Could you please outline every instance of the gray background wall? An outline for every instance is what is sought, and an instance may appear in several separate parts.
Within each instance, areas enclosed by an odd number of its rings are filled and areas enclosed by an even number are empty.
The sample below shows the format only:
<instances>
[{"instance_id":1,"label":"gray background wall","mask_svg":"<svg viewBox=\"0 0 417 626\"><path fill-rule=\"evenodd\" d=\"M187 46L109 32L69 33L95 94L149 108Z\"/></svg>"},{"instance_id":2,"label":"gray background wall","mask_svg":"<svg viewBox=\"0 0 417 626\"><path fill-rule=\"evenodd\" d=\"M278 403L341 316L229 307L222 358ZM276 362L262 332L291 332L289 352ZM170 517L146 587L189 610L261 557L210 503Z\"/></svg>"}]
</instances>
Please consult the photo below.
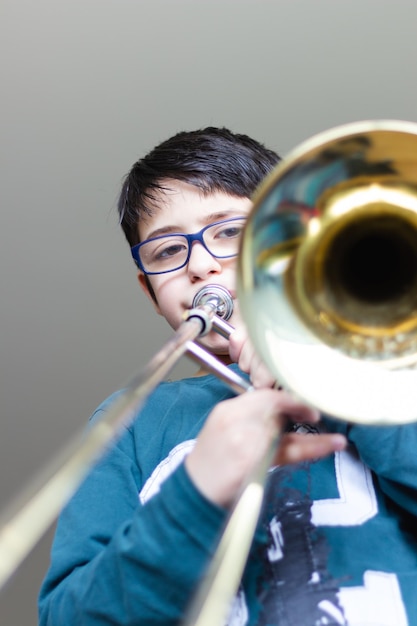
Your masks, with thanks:
<instances>
[{"instance_id":1,"label":"gray background wall","mask_svg":"<svg viewBox=\"0 0 417 626\"><path fill-rule=\"evenodd\" d=\"M417 2L411 0L62 0L0 0L1 135L0 290L0 506L6 512L9 503L85 423L95 406L143 365L171 334L136 287L135 271L116 219L115 204L122 177L138 157L175 132L214 124L251 134L283 154L313 134L348 121L377 118L417 120ZM51 535L49 531L0 595L0 625L29 626L36 624L36 595L47 564ZM174 375L183 374L190 365L183 362Z\"/></svg>"}]
</instances>

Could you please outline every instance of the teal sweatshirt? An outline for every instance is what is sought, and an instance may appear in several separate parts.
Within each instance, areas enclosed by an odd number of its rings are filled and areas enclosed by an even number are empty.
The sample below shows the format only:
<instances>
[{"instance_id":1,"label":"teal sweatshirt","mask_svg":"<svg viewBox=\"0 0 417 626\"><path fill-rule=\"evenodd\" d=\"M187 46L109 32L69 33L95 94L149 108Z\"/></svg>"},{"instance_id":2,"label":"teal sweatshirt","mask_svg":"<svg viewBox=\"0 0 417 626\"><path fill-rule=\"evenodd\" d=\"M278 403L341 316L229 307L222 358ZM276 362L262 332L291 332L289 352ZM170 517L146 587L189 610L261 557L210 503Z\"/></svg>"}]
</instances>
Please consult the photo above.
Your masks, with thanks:
<instances>
[{"instance_id":1,"label":"teal sweatshirt","mask_svg":"<svg viewBox=\"0 0 417 626\"><path fill-rule=\"evenodd\" d=\"M204 498L188 477L183 461L210 412L217 403L234 395L218 378L210 375L159 384L129 427L124 430L113 447L104 454L60 516L51 553L51 563L39 595L39 626L169 626L180 625L190 600L213 554L228 514ZM323 417L321 430L344 432L350 441L349 449L318 461L271 469L263 509L241 587L229 614L228 626L317 626L324 625L373 626L417 626L417 426L371 427L348 424ZM92 416L92 423L100 419L117 396L117 392L102 404Z\"/></svg>"}]
</instances>

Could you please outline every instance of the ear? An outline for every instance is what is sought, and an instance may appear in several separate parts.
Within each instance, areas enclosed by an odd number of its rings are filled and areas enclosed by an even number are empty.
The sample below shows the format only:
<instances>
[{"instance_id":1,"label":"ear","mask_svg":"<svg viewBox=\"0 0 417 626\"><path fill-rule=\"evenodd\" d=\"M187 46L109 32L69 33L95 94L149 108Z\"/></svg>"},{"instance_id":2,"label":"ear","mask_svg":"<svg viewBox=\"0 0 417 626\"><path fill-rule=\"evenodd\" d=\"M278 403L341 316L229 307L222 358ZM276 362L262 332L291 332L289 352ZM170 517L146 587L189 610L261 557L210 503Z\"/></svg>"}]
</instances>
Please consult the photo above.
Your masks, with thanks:
<instances>
[{"instance_id":1,"label":"ear","mask_svg":"<svg viewBox=\"0 0 417 626\"><path fill-rule=\"evenodd\" d=\"M151 302L155 310L158 315L162 315L161 311L160 309L148 278L143 272L139 271L137 275L138 281L141 288L145 294Z\"/></svg>"}]
</instances>

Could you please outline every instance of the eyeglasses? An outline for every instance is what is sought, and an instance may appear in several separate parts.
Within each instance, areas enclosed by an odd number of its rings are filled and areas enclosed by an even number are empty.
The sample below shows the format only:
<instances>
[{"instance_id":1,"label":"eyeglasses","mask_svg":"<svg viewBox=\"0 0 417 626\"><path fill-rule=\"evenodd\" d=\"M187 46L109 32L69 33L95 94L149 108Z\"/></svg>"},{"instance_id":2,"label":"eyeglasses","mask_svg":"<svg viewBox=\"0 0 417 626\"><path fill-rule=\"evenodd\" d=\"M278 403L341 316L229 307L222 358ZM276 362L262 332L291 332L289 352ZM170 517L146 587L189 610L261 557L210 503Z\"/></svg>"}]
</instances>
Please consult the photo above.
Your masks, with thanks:
<instances>
[{"instance_id":1,"label":"eyeglasses","mask_svg":"<svg viewBox=\"0 0 417 626\"><path fill-rule=\"evenodd\" d=\"M215 258L229 258L238 255L240 237L246 221L246 217L236 217L213 223L205 227L198 232L192 234L176 233L158 236L145 241L136 245L131 248L131 253L139 268L147 275L159 274L174 271L183 267L188 263L191 253L193 241L197 241Z\"/></svg>"}]
</instances>

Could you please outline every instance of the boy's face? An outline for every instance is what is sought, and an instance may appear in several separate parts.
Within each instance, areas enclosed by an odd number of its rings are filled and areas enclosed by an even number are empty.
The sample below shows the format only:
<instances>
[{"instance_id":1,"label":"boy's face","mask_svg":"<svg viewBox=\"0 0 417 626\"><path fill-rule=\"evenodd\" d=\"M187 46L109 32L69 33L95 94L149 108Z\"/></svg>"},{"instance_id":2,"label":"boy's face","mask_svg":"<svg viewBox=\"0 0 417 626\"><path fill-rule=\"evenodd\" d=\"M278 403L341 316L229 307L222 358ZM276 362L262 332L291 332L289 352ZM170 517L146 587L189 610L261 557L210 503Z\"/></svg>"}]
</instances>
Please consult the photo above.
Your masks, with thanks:
<instances>
[{"instance_id":1,"label":"boy's face","mask_svg":"<svg viewBox=\"0 0 417 626\"><path fill-rule=\"evenodd\" d=\"M206 284L218 284L230 291L235 303L234 313L229 321L234 326L240 323L236 303L236 257L227 259L214 258L199 242L194 242L188 264L183 268L163 274L148 276L155 295L156 303L152 298L143 273L139 272L138 277L140 285L153 304L158 314L163 315L173 329L177 329L183 320L184 311L191 308L194 295ZM219 220L248 215L252 207L252 202L247 198L239 198L219 192L205 196L196 188L188 184L177 181L167 181L168 191L160 194L154 214L141 220L139 227L140 241L144 241L158 234L172 232L195 233L207 225ZM228 363L228 341L213 331L199 341L215 354L225 356L224 360Z\"/></svg>"}]
</instances>

